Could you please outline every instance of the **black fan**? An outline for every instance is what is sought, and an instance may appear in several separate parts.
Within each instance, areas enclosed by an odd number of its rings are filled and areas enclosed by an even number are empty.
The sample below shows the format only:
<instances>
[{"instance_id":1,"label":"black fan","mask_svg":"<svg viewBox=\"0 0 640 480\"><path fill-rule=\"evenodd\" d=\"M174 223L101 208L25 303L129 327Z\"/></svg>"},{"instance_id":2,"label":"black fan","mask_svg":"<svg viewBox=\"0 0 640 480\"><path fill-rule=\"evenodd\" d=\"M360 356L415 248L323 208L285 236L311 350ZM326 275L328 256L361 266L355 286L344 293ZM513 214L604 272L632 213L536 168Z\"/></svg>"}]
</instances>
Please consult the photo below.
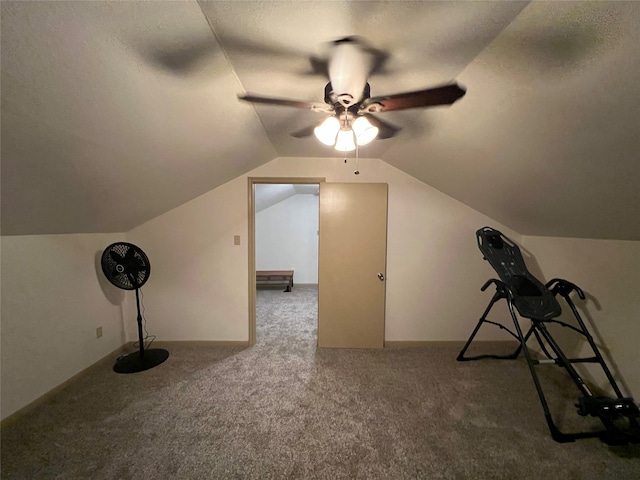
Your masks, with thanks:
<instances>
[{"instance_id":1,"label":"black fan","mask_svg":"<svg viewBox=\"0 0 640 480\"><path fill-rule=\"evenodd\" d=\"M137 318L139 341L139 351L118 358L112 370L118 373L134 373L150 369L164 362L169 357L169 352L163 349L149 349L145 350L144 345L142 318L140 309L139 290L148 280L150 273L150 263L145 253L138 247L132 244L124 242L119 242L109 245L103 252L101 262L103 272L109 281L117 287L126 290L135 290L136 296Z\"/></svg>"}]
</instances>

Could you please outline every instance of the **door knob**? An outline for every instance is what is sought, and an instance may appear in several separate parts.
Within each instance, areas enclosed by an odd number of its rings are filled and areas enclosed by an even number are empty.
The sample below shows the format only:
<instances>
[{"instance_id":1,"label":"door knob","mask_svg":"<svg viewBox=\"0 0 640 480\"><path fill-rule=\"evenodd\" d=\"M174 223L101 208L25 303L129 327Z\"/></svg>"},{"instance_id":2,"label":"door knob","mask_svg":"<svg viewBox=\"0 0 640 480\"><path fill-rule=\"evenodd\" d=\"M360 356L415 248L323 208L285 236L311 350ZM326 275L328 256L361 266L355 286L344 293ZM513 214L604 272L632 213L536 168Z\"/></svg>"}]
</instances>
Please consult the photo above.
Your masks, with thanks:
<instances>
[{"instance_id":1,"label":"door knob","mask_svg":"<svg viewBox=\"0 0 640 480\"><path fill-rule=\"evenodd\" d=\"M384 275L382 273L378 273L378 275L377 275L380 280L383 281L384 281Z\"/></svg>"}]
</instances>

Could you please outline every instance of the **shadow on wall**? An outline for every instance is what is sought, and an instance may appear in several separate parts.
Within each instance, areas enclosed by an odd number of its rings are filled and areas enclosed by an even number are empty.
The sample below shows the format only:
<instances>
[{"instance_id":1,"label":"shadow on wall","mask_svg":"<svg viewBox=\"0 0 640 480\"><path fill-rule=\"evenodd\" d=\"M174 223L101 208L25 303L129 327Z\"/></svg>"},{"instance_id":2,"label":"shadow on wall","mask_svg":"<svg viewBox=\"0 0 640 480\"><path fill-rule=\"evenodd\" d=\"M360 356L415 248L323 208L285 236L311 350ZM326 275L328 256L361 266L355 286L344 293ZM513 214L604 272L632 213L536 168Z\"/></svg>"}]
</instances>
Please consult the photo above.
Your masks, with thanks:
<instances>
[{"instance_id":1,"label":"shadow on wall","mask_svg":"<svg viewBox=\"0 0 640 480\"><path fill-rule=\"evenodd\" d=\"M597 298L592 295L588 292L584 292L586 299L575 305L592 335L596 344L605 360L615 380L622 388L623 392L630 396L631 390L620 372L619 368L611 354L610 350L604 341L604 337L600 332L597 325L590 312L587 308L588 302L592 303L597 311L601 311L602 308ZM599 376L599 380L597 380L587 373L585 376L590 382L594 384L598 381L600 391L609 391L609 385L607 380L603 374Z\"/></svg>"},{"instance_id":2,"label":"shadow on wall","mask_svg":"<svg viewBox=\"0 0 640 480\"><path fill-rule=\"evenodd\" d=\"M122 344L126 343L126 332L124 316L124 310L123 306L125 297L125 291L116 287L108 281L102 270L101 262L103 251L97 251L94 256L94 263L96 276L101 289L105 297L113 305L119 307L120 320L121 324L121 338Z\"/></svg>"},{"instance_id":3,"label":"shadow on wall","mask_svg":"<svg viewBox=\"0 0 640 480\"><path fill-rule=\"evenodd\" d=\"M598 311L602 310L601 304L595 296L584 290L585 300L580 299L574 292L572 299L578 311L594 340L613 376L620 385L623 391L631 392L611 354L610 350L605 343L590 312L592 308ZM592 350L587 341L584 337L568 328L555 324L549 324L548 328L566 356L570 358L583 357L589 357L593 355ZM599 365L594 364L592 369L580 364L573 365L585 381L592 389L596 390L595 394L613 395L613 392L605 375ZM549 280L544 275L534 255L523 247L519 245L528 270L545 285ZM570 308L563 298L558 297L563 313L557 319L578 328L578 324ZM571 282L572 278L564 278L562 272L554 272L553 278L561 278Z\"/></svg>"}]
</instances>

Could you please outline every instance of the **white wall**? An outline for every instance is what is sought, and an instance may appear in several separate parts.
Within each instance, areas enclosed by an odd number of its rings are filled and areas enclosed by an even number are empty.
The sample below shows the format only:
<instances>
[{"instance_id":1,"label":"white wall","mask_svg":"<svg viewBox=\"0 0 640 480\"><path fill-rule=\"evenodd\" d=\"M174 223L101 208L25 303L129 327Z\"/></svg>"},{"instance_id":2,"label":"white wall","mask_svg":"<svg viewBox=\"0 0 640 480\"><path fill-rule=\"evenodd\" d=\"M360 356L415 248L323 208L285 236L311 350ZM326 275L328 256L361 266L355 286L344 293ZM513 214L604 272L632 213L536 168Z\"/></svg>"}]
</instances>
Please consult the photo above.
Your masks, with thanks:
<instances>
[{"instance_id":1,"label":"white wall","mask_svg":"<svg viewBox=\"0 0 640 480\"><path fill-rule=\"evenodd\" d=\"M307 194L297 194L256 213L255 222L256 254L256 270L294 270L294 283L318 284L318 240L319 196ZM264 185L256 185L256 197L258 188Z\"/></svg>"},{"instance_id":2,"label":"white wall","mask_svg":"<svg viewBox=\"0 0 640 480\"><path fill-rule=\"evenodd\" d=\"M1 415L3 419L30 403L124 344L123 309L124 292L111 285L102 274L99 260L102 252L109 244L123 239L121 235L79 234L75 235L7 236L1 237L1 256L2 272L1 295L2 330ZM96 329L101 325L103 329L103 338L96 339Z\"/></svg>"},{"instance_id":3,"label":"white wall","mask_svg":"<svg viewBox=\"0 0 640 480\"><path fill-rule=\"evenodd\" d=\"M156 335L158 340L193 340L246 341L248 337L248 253L247 242L248 220L247 177L239 177L128 232L127 240L142 247L151 262L151 276L144 287L145 314L149 334ZM127 325L130 338L137 338L135 326ZM241 245L234 245L234 235L241 235ZM135 314L135 305L131 305L129 314Z\"/></svg>"},{"instance_id":4,"label":"white wall","mask_svg":"<svg viewBox=\"0 0 640 480\"><path fill-rule=\"evenodd\" d=\"M534 254L527 261L531 271L545 281L557 275L579 284L590 296L588 302L579 305L610 352L625 392L640 396L640 376L637 357L640 321L640 242L523 237L487 217L381 161L361 158L359 177L340 158L326 159L279 158L223 185L123 235L93 234L1 237L2 292L2 419L24 406L128 341L136 339L135 304L128 293L111 286L101 273L98 258L107 244L125 239L140 246L149 256L153 268L148 283L143 287L148 331L163 340L248 340L248 226L247 177L324 177L331 182L380 182L389 183L389 204L386 324L386 340L466 340L493 293L479 291L481 285L496 274L482 258L476 244L475 231L485 225L494 226ZM484 328L480 339L505 339L498 329ZM491 318L506 321L503 305ZM95 339L95 328L102 325L105 336ZM232 236L241 234L242 244L235 247Z\"/></svg>"},{"instance_id":5,"label":"white wall","mask_svg":"<svg viewBox=\"0 0 640 480\"><path fill-rule=\"evenodd\" d=\"M579 300L576 295L572 297L588 327L616 375L620 387L628 394L634 395L636 399L640 396L640 361L638 355L640 348L640 242L524 236L523 246L534 256L544 281L554 278L563 278L579 286L587 296L586 302ZM571 335L571 331L557 330L566 354L592 356L591 350L579 335ZM606 386L600 368L582 366L584 370L584 376L601 388ZM563 314L563 319L573 319L572 314L563 299L561 305L568 315Z\"/></svg>"},{"instance_id":6,"label":"white wall","mask_svg":"<svg viewBox=\"0 0 640 480\"><path fill-rule=\"evenodd\" d=\"M352 166L343 164L343 158L278 158L129 232L126 239L144 247L152 264L152 275L145 288L146 314L149 332L164 340L227 340L246 341L248 337L248 297L249 293L247 236L248 228L247 177L325 177L328 182L383 182L389 184L388 256L387 265L386 340L463 340L467 338L493 293L479 291L482 284L495 273L483 259L476 245L475 231L486 225L494 226L516 241L521 240L519 235L485 216L380 160L360 159L360 176L354 176ZM503 334L496 329L485 329L479 339L504 339ZM233 235L242 235L242 246L234 246Z\"/></svg>"}]
</instances>

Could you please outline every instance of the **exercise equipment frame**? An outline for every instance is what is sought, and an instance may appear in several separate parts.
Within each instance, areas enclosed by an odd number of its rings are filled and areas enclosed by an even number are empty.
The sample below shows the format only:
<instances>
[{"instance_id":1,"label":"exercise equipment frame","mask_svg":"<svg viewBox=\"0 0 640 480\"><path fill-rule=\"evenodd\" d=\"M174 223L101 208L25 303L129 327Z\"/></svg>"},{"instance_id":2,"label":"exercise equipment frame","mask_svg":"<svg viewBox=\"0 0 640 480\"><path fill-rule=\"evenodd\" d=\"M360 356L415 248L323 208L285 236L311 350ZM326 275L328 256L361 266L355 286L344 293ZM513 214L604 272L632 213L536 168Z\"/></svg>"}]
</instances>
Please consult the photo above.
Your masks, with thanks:
<instances>
[{"instance_id":1,"label":"exercise equipment frame","mask_svg":"<svg viewBox=\"0 0 640 480\"><path fill-rule=\"evenodd\" d=\"M584 301L585 296L583 291L576 285L566 280L555 278L544 285L529 273L517 245L500 232L489 227L485 227L476 232L479 248L501 279L491 278L480 288L484 292L491 284L495 284L496 291L468 340L457 357L458 362L489 358L503 360L517 358L522 351L525 357L539 397L552 438L561 443L574 441L581 438L598 438L610 445L621 445L640 442L640 428L638 422L640 410L632 398L623 395L596 344L570 296L573 291ZM581 393L576 406L579 415L597 417L603 424L604 430L592 432L563 433L554 422L535 367L544 364L554 364L564 368ZM466 358L465 354L479 330L486 322L505 330L520 343L511 355L480 355ZM585 337L593 352L593 357L568 358L547 328L547 323L554 323L570 329ZM572 365L577 363L599 363L616 397L595 396ZM501 324L487 319L488 314L496 303L502 299L506 300L509 312L515 327L515 332ZM556 298L558 294L566 301L577 322L578 327L556 319L561 313L561 308ZM533 335L546 359L535 359L526 344ZM522 316L531 320L531 327L524 334L515 310Z\"/></svg>"}]
</instances>

